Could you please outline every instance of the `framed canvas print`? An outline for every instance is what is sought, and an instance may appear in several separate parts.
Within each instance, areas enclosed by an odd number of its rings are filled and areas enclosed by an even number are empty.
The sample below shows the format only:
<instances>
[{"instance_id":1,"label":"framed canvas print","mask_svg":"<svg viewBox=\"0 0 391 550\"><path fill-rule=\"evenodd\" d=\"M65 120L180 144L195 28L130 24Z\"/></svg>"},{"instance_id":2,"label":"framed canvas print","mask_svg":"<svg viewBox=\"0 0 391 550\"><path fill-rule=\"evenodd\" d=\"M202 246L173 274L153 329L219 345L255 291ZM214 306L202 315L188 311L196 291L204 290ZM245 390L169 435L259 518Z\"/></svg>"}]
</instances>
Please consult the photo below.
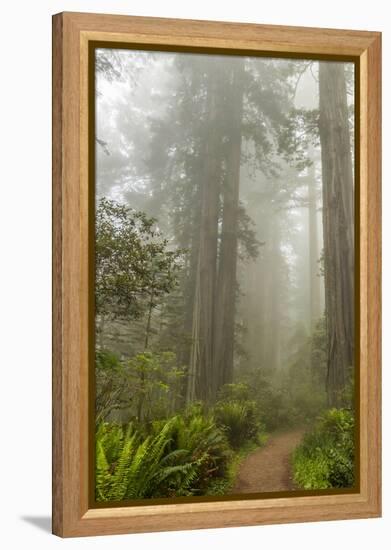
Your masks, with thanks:
<instances>
[{"instance_id":1,"label":"framed canvas print","mask_svg":"<svg viewBox=\"0 0 391 550\"><path fill-rule=\"evenodd\" d=\"M60 537L372 517L381 515L380 440L380 34L375 32L302 28L72 13L62 13L53 17L53 531Z\"/></svg>"}]
</instances>

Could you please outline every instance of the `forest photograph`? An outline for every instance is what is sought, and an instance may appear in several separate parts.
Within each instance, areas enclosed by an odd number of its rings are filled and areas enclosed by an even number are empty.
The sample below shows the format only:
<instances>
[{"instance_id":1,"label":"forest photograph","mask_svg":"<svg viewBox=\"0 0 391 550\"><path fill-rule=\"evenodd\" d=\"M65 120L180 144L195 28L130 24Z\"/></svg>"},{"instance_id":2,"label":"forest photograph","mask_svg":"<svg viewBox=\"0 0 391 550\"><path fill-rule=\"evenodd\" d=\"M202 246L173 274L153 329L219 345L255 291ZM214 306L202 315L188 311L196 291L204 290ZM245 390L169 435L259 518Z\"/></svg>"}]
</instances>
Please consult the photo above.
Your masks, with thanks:
<instances>
[{"instance_id":1,"label":"forest photograph","mask_svg":"<svg viewBox=\"0 0 391 550\"><path fill-rule=\"evenodd\" d=\"M357 482L355 359L355 64L338 61L97 47L95 51L94 206L94 430L95 502L100 503L134 502L143 499L215 499L237 495L301 494L305 491L353 490Z\"/></svg>"}]
</instances>

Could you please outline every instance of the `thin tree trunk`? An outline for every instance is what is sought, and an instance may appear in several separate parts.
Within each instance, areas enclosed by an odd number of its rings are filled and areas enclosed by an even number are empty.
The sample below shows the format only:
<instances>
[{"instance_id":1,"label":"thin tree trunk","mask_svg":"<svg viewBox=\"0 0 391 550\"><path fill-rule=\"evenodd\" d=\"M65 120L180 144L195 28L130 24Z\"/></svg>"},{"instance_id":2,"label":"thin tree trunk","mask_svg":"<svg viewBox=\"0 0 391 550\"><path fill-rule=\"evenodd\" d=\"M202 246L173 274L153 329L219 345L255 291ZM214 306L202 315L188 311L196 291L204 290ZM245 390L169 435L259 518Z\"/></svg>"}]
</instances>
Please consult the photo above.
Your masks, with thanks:
<instances>
[{"instance_id":1,"label":"thin tree trunk","mask_svg":"<svg viewBox=\"0 0 391 550\"><path fill-rule=\"evenodd\" d=\"M144 352L148 350L149 342L149 337L151 326L152 314L154 302L153 301L154 297L154 293L153 288L155 281L155 277L153 277L152 282L152 288L149 301L148 308L147 322L145 331L144 348ZM137 406L137 417L140 422L143 420L143 415L145 400L145 394L146 382L145 373L142 369L140 376L140 386L141 390Z\"/></svg>"},{"instance_id":2,"label":"thin tree trunk","mask_svg":"<svg viewBox=\"0 0 391 550\"><path fill-rule=\"evenodd\" d=\"M327 372L327 386L329 405L338 406L342 403L342 394L346 384L348 369L353 366L354 348L354 260L353 177L346 86L343 63L319 62L319 105L320 113L319 126L321 146L323 193L324 268L325 274L325 303L328 349Z\"/></svg>"},{"instance_id":3,"label":"thin tree trunk","mask_svg":"<svg viewBox=\"0 0 391 550\"><path fill-rule=\"evenodd\" d=\"M100 349L103 350L105 346L105 338L104 340L105 333L104 335L105 327L105 320L103 315L101 315L99 321L98 340Z\"/></svg>"},{"instance_id":4,"label":"thin tree trunk","mask_svg":"<svg viewBox=\"0 0 391 550\"><path fill-rule=\"evenodd\" d=\"M152 290L148 307L147 323L146 326L144 344L144 350L145 352L148 348L149 344L149 336L151 327L151 323L153 307L153 299L154 295Z\"/></svg>"}]
</instances>

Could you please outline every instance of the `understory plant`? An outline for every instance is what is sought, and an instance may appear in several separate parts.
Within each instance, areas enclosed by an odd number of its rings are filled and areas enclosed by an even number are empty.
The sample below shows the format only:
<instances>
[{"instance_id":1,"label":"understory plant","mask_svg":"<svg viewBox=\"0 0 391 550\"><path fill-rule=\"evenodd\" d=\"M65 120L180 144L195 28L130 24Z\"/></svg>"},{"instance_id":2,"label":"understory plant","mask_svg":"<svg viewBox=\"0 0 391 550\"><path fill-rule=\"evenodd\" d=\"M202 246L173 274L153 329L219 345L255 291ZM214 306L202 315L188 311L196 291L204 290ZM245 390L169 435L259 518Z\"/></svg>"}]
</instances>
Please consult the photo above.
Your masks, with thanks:
<instances>
[{"instance_id":1,"label":"understory plant","mask_svg":"<svg viewBox=\"0 0 391 550\"><path fill-rule=\"evenodd\" d=\"M224 475L230 454L228 442L223 432L217 428L212 419L200 415L189 418L179 415L168 420L154 422L148 435L131 424L124 426L114 424L102 423L98 426L96 438L96 497L98 501L115 501L131 499L181 496L204 493L212 479Z\"/></svg>"},{"instance_id":2,"label":"understory plant","mask_svg":"<svg viewBox=\"0 0 391 550\"><path fill-rule=\"evenodd\" d=\"M294 482L300 487L306 489L347 488L353 486L355 478L354 473L354 417L351 409L337 409L333 408L325 412L319 420L313 431L306 435L301 445L296 450L293 457Z\"/></svg>"},{"instance_id":3,"label":"understory plant","mask_svg":"<svg viewBox=\"0 0 391 550\"><path fill-rule=\"evenodd\" d=\"M261 428L256 403L248 400L242 401L235 401L221 401L217 403L214 409L214 416L217 424L224 432L227 436L229 442L234 449L238 449L247 442L252 441L256 441Z\"/></svg>"}]
</instances>

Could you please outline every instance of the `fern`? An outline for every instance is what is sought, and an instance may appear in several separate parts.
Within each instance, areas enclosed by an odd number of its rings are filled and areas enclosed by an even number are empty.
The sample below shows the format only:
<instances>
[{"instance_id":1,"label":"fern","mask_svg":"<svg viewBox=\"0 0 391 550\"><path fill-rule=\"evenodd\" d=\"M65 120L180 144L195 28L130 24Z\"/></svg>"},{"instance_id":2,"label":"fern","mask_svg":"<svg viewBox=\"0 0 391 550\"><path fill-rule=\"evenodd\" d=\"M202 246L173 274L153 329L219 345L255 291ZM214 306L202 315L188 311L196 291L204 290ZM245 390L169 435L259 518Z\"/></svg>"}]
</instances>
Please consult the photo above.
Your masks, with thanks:
<instances>
[{"instance_id":1,"label":"fern","mask_svg":"<svg viewBox=\"0 0 391 550\"><path fill-rule=\"evenodd\" d=\"M197 494L205 491L211 477L222 473L228 456L228 446L226 438L210 418L198 415L190 419L176 416L167 421L153 424L151 435L145 438L130 424L126 429L117 425L100 425L97 430L96 475L96 497L98 501L111 501L179 495Z\"/></svg>"},{"instance_id":2,"label":"fern","mask_svg":"<svg viewBox=\"0 0 391 550\"><path fill-rule=\"evenodd\" d=\"M97 445L96 468L96 490L97 500L101 500L105 499L110 482L109 465L101 442L99 440Z\"/></svg>"}]
</instances>

